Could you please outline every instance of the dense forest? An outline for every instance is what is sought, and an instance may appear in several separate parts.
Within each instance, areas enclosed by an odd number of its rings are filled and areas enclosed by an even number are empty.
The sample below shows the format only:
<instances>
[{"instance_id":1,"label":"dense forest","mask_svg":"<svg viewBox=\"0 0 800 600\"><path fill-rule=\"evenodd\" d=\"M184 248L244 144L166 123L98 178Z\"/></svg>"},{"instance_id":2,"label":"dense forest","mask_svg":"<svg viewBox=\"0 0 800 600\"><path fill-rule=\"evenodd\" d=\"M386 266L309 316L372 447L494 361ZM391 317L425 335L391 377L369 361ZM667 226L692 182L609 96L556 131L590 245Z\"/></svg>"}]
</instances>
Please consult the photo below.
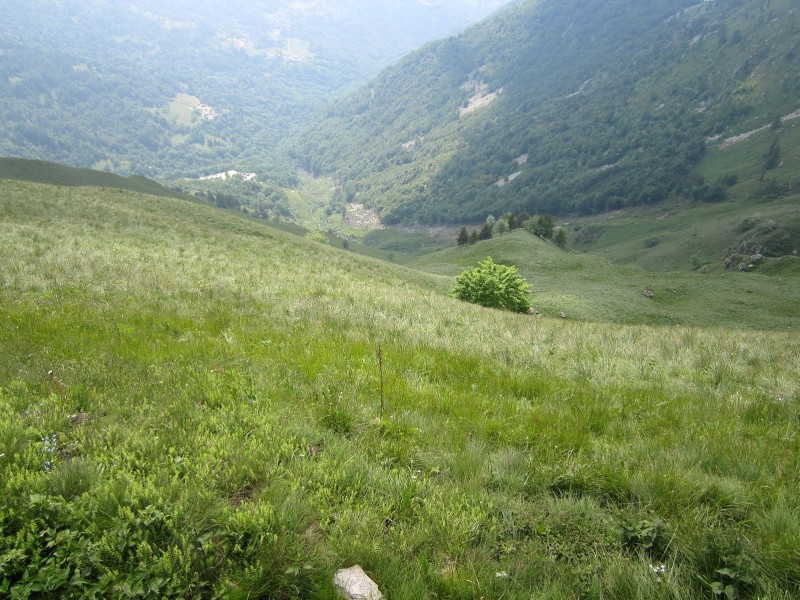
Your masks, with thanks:
<instances>
[{"instance_id":1,"label":"dense forest","mask_svg":"<svg viewBox=\"0 0 800 600\"><path fill-rule=\"evenodd\" d=\"M453 38L430 44L381 73L374 81L332 106L294 140L290 152L303 167L316 174L334 175L341 181L340 205L355 200L378 209L385 224L476 222L507 211L592 213L657 202L673 195L708 203L725 199L726 187L737 180L734 172L709 182L692 172L708 145L744 126L756 127L774 122L797 108L800 83L795 5L789 0L709 2L650 0L635 3L628 0L569 0L562 2L528 1L514 4L487 21Z\"/></svg>"}]
</instances>

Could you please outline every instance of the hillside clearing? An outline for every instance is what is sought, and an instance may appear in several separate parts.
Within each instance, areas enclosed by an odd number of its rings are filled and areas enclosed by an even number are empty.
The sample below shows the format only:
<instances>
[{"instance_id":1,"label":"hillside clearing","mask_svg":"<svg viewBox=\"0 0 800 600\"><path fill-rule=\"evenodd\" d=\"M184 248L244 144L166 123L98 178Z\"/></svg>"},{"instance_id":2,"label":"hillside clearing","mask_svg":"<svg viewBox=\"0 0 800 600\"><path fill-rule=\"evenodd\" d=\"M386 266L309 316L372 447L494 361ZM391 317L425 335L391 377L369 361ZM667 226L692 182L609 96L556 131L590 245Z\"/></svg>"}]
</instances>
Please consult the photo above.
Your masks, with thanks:
<instances>
[{"instance_id":1,"label":"hillside clearing","mask_svg":"<svg viewBox=\"0 0 800 600\"><path fill-rule=\"evenodd\" d=\"M459 114L462 118L474 112L491 104L504 92L502 87L490 93L487 83L474 79L470 79L462 85L461 88L474 94L467 99L464 106L459 107Z\"/></svg>"}]
</instances>

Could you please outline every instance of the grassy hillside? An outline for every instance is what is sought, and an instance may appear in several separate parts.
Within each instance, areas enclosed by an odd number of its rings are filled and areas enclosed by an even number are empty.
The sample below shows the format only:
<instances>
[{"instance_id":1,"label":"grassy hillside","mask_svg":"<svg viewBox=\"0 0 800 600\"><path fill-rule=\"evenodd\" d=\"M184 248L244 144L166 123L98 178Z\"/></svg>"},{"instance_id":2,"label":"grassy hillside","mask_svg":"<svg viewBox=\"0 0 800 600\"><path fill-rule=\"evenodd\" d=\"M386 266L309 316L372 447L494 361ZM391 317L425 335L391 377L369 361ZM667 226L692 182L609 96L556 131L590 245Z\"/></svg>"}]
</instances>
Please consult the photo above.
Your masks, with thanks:
<instances>
[{"instance_id":1,"label":"grassy hillside","mask_svg":"<svg viewBox=\"0 0 800 600\"><path fill-rule=\"evenodd\" d=\"M706 266L700 273L647 271L639 266L612 264L606 256L587 255L562 249L523 230L518 230L509 234L458 248L452 248L426 255L409 263L414 267L433 273L452 276L490 255L496 262L516 265L533 287L533 305L546 316L557 317L562 311L571 319L616 323L673 324L762 329L799 329L800 317L797 307L800 302L800 258L790 257L766 261L755 272L741 273L735 270L726 271L722 263ZM653 298L644 297L646 288L655 294ZM776 270L782 270L780 277L773 275Z\"/></svg>"},{"instance_id":2,"label":"grassy hillside","mask_svg":"<svg viewBox=\"0 0 800 600\"><path fill-rule=\"evenodd\" d=\"M759 252L774 258L800 255L800 196L797 192L800 175L800 120L783 121L777 130L767 127L740 141L727 145L718 140L712 143L697 166L697 173L707 181L718 181L727 175L736 174L736 183L726 189L727 201L707 203L683 199L673 199L654 206L630 208L597 216L571 218L570 229L574 248L600 254L616 262L638 265L652 271L685 270L709 263L718 267L731 254L746 256ZM780 150L777 165L764 171L765 154L776 140ZM742 127L744 133L755 130L753 124Z\"/></svg>"},{"instance_id":3,"label":"grassy hillside","mask_svg":"<svg viewBox=\"0 0 800 600\"><path fill-rule=\"evenodd\" d=\"M51 162L5 157L0 157L0 179L12 179L63 186L86 186L103 187L129 191L158 196L180 196L177 192L164 187L156 182L141 176L122 177L116 174L86 169L78 169Z\"/></svg>"},{"instance_id":4,"label":"grassy hillside","mask_svg":"<svg viewBox=\"0 0 800 600\"><path fill-rule=\"evenodd\" d=\"M574 220L567 225L574 248L623 264L634 264L650 271L687 271L708 265L710 270L717 271L723 267L725 259L733 254L748 257L758 252L774 258L784 256L788 264L800 253L800 197L792 196L765 201L749 195L743 198L720 204L695 204L683 202L669 202L656 207L638 208Z\"/></svg>"},{"instance_id":5,"label":"grassy hillside","mask_svg":"<svg viewBox=\"0 0 800 600\"><path fill-rule=\"evenodd\" d=\"M797 426L800 421L800 339L792 332L596 324L502 313L461 303L442 293L453 281L356 256L297 238L208 206L120 191L0 181L0 545L0 596L68 597L333 598L331 579L335 569L360 563L390 598L697 598L727 592L728 597L794 598L800 593L800 471ZM383 399L376 355L379 346L384 360ZM548 248L540 247L539 261L556 261Z\"/></svg>"}]
</instances>

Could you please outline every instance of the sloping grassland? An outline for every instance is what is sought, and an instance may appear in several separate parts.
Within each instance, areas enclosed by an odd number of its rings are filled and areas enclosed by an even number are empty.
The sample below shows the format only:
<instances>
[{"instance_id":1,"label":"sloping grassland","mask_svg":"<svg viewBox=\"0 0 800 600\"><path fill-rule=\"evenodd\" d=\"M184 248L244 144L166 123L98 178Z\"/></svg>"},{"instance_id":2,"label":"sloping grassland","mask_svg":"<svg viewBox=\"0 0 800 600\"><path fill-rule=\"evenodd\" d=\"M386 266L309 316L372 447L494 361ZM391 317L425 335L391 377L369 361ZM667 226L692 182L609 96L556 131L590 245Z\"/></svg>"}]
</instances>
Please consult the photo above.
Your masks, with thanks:
<instances>
[{"instance_id":1,"label":"sloping grassland","mask_svg":"<svg viewBox=\"0 0 800 600\"><path fill-rule=\"evenodd\" d=\"M2 181L0 196L0 595L20 598L121 597L333 598L331 578L335 569L360 563L390 598L695 598L727 593L748 597L791 598L800 593L799 429L800 343L796 333L587 323L506 314L457 302L442 292L448 281L318 245L198 203L126 192ZM383 354L383 399L376 351Z\"/></svg>"}]
</instances>

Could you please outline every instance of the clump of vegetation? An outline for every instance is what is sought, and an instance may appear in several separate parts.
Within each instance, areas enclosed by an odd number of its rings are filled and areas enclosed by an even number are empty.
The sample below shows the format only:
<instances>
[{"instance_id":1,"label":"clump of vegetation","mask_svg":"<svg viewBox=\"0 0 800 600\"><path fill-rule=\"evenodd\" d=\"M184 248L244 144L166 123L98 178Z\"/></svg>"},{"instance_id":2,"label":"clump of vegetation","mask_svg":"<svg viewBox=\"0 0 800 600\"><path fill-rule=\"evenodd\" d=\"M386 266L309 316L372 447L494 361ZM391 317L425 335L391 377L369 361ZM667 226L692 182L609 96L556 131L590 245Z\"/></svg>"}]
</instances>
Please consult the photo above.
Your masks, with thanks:
<instances>
[{"instance_id":1,"label":"clump of vegetation","mask_svg":"<svg viewBox=\"0 0 800 600\"><path fill-rule=\"evenodd\" d=\"M549 215L543 215L536 218L530 218L525 224L525 229L531 233L543 239L549 239L553 237L554 229L554 223L552 217Z\"/></svg>"},{"instance_id":2,"label":"clump of vegetation","mask_svg":"<svg viewBox=\"0 0 800 600\"><path fill-rule=\"evenodd\" d=\"M530 285L520 276L516 267L494 263L490 256L475 267L464 271L457 277L456 284L452 292L453 296L462 300L491 308L496 308L518 312L528 312L530 308Z\"/></svg>"},{"instance_id":3,"label":"clump of vegetation","mask_svg":"<svg viewBox=\"0 0 800 600\"><path fill-rule=\"evenodd\" d=\"M600 239L605 232L605 228L602 225L591 223L580 228L576 233L574 238L576 242L588 244L596 242Z\"/></svg>"},{"instance_id":4,"label":"clump of vegetation","mask_svg":"<svg viewBox=\"0 0 800 600\"><path fill-rule=\"evenodd\" d=\"M701 254L696 253L692 255L691 259L692 269L697 270L711 263L711 260L707 257Z\"/></svg>"},{"instance_id":5,"label":"clump of vegetation","mask_svg":"<svg viewBox=\"0 0 800 600\"><path fill-rule=\"evenodd\" d=\"M495 235L501 236L509 231L510 229L508 221L504 218L502 218L497 220L492 230Z\"/></svg>"},{"instance_id":6,"label":"clump of vegetation","mask_svg":"<svg viewBox=\"0 0 800 600\"><path fill-rule=\"evenodd\" d=\"M761 221L761 216L757 214L743 218L739 221L736 226L736 230L740 233L744 233L751 230L758 225Z\"/></svg>"}]
</instances>

